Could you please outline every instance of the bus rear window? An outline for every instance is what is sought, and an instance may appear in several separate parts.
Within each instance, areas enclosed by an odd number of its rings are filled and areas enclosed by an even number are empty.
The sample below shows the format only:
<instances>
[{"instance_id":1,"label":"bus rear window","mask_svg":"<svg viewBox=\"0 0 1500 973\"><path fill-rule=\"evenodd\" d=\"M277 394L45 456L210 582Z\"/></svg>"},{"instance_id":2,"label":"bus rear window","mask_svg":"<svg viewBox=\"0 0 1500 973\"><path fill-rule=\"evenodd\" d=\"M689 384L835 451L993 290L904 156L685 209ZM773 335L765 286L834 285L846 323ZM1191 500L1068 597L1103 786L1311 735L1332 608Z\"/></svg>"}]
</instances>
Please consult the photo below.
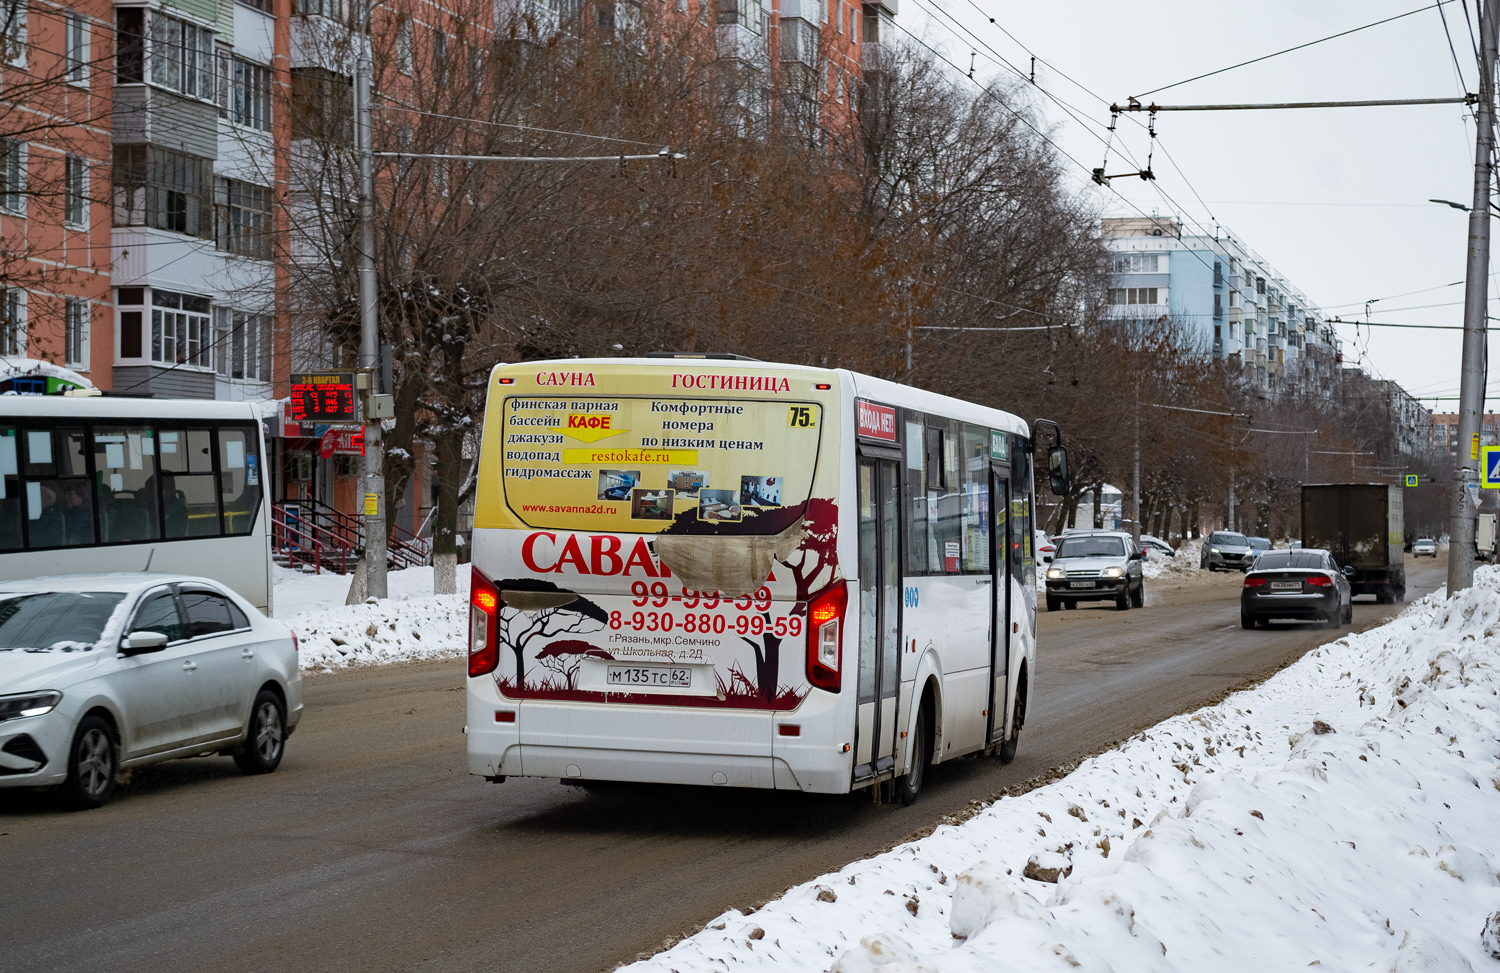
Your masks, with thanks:
<instances>
[{"instance_id":1,"label":"bus rear window","mask_svg":"<svg viewBox=\"0 0 1500 973\"><path fill-rule=\"evenodd\" d=\"M713 533L723 525L736 534L779 534L808 499L817 462L823 418L819 403L708 399L509 397L503 407L502 479L505 501L513 513L531 527L604 532L657 533L675 526L674 533Z\"/></svg>"}]
</instances>

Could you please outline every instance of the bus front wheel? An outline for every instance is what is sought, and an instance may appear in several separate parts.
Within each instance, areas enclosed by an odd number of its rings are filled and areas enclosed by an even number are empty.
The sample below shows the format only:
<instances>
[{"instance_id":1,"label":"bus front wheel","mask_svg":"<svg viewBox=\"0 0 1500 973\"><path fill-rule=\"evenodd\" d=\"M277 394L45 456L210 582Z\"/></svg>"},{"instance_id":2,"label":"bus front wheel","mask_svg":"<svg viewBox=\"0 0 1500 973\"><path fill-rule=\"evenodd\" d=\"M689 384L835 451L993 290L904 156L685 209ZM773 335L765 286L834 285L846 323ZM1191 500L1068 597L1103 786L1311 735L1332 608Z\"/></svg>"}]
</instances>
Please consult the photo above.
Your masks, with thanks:
<instances>
[{"instance_id":1,"label":"bus front wheel","mask_svg":"<svg viewBox=\"0 0 1500 973\"><path fill-rule=\"evenodd\" d=\"M930 703L924 699L912 737L908 773L897 780L897 795L902 805L909 806L915 802L924 784L925 776L931 761L932 739L932 712Z\"/></svg>"}]
</instances>

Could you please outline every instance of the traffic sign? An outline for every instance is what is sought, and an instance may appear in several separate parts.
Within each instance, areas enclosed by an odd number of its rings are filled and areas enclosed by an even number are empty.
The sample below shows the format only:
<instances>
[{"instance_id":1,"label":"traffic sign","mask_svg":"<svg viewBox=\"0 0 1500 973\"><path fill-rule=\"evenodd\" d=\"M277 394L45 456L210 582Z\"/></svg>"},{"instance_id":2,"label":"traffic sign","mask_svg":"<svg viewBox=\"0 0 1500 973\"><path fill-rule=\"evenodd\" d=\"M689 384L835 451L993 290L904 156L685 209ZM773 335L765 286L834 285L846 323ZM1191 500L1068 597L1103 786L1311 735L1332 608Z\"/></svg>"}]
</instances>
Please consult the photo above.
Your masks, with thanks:
<instances>
[{"instance_id":1,"label":"traffic sign","mask_svg":"<svg viewBox=\"0 0 1500 973\"><path fill-rule=\"evenodd\" d=\"M1414 487L1418 486L1419 476L1415 474L1409 474L1405 476L1405 487Z\"/></svg>"},{"instance_id":2,"label":"traffic sign","mask_svg":"<svg viewBox=\"0 0 1500 973\"><path fill-rule=\"evenodd\" d=\"M1481 450L1481 483L1484 488L1500 489L1500 446L1483 446Z\"/></svg>"}]
</instances>

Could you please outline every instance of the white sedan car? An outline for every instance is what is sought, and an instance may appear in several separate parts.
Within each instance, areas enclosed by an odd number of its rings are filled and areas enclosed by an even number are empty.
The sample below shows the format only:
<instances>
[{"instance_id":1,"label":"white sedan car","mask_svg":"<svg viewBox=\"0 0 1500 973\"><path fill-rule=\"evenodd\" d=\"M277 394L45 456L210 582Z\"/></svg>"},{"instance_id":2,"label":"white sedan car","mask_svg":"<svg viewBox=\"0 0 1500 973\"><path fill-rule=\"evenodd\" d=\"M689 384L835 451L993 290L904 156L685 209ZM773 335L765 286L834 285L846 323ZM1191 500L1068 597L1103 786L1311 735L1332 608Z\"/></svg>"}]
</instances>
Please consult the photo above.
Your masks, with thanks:
<instances>
[{"instance_id":1,"label":"white sedan car","mask_svg":"<svg viewBox=\"0 0 1500 973\"><path fill-rule=\"evenodd\" d=\"M0 583L0 787L59 787L68 804L95 808L110 798L118 771L173 758L217 753L231 755L246 774L275 771L302 712L302 690L295 635L284 625L268 618L238 595L207 579L161 574L132 573L61 576Z\"/></svg>"}]
</instances>

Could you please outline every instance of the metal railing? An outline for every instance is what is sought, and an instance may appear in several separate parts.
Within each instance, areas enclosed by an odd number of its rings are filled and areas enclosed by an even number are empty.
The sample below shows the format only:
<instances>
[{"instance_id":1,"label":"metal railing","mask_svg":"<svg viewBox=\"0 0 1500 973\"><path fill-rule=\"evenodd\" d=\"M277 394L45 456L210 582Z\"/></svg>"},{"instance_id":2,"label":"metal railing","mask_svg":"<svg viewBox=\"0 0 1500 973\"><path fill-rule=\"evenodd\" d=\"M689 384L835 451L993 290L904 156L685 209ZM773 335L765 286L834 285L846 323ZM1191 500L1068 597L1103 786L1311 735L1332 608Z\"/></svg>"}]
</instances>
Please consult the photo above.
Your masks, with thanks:
<instances>
[{"instance_id":1,"label":"metal railing","mask_svg":"<svg viewBox=\"0 0 1500 973\"><path fill-rule=\"evenodd\" d=\"M364 526L362 518L341 511L320 501L319 500L278 501L275 507L297 506L299 510L297 517L314 536L318 537L331 554L334 549L357 556L364 548ZM432 549L430 540L422 538L396 525L392 525L387 547L387 566L397 569L431 564Z\"/></svg>"}]
</instances>

